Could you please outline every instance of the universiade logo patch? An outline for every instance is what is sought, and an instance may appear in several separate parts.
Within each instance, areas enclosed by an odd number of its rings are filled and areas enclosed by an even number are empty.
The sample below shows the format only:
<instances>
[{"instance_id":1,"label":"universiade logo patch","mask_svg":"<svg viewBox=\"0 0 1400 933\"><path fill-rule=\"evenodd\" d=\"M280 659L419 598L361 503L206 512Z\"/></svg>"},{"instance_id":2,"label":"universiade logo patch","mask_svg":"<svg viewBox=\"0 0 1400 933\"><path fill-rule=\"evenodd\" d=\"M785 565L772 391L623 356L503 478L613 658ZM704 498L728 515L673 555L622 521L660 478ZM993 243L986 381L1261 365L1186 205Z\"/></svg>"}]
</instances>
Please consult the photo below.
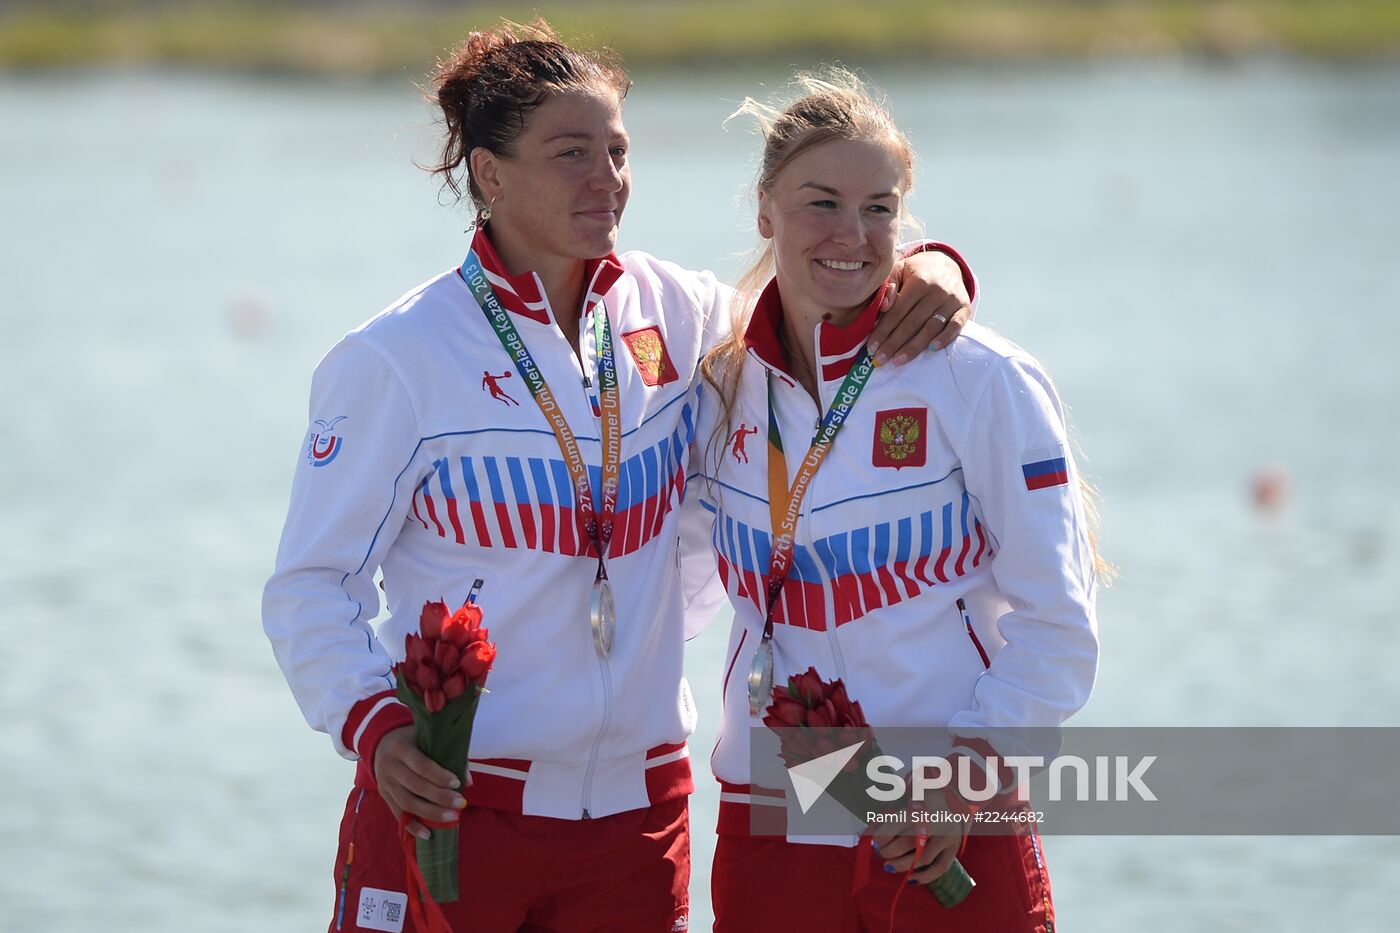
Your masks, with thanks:
<instances>
[{"instance_id":1,"label":"universiade logo patch","mask_svg":"<svg viewBox=\"0 0 1400 933\"><path fill-rule=\"evenodd\" d=\"M331 433L340 422L346 420L347 416L341 415L329 420L316 419L314 423L318 430L312 434L308 444L307 457L309 463L314 467L325 467L335 460L343 447L343 440L341 436Z\"/></svg>"},{"instance_id":2,"label":"universiade logo patch","mask_svg":"<svg viewBox=\"0 0 1400 933\"><path fill-rule=\"evenodd\" d=\"M355 924L356 929L383 931L383 933L399 933L403 931L407 914L407 894L367 886L362 888Z\"/></svg>"}]
</instances>

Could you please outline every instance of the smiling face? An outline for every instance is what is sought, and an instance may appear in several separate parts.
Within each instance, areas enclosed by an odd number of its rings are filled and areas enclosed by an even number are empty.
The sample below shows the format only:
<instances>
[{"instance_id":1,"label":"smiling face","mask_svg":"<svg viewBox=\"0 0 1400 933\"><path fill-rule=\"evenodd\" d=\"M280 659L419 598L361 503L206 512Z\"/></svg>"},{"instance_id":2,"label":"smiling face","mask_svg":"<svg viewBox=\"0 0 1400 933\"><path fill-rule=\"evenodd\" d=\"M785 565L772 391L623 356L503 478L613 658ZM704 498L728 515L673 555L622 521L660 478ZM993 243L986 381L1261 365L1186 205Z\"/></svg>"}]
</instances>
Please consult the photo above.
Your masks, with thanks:
<instances>
[{"instance_id":1,"label":"smiling face","mask_svg":"<svg viewBox=\"0 0 1400 933\"><path fill-rule=\"evenodd\" d=\"M759 194L758 228L761 236L772 240L777 279L785 315L810 323L824 317L842 325L854 317L892 272L904 194L908 186L907 168L893 140L836 140L820 143L794 157L777 175L770 189Z\"/></svg>"},{"instance_id":2,"label":"smiling face","mask_svg":"<svg viewBox=\"0 0 1400 933\"><path fill-rule=\"evenodd\" d=\"M615 246L619 222L630 192L630 171L627 158L629 140L622 121L620 94L611 87L595 87L555 93L527 114L526 126L516 140L511 155L496 155L483 147L473 150L471 162L472 175L491 209L491 232L494 245L513 273L545 269L607 255Z\"/></svg>"}]
</instances>

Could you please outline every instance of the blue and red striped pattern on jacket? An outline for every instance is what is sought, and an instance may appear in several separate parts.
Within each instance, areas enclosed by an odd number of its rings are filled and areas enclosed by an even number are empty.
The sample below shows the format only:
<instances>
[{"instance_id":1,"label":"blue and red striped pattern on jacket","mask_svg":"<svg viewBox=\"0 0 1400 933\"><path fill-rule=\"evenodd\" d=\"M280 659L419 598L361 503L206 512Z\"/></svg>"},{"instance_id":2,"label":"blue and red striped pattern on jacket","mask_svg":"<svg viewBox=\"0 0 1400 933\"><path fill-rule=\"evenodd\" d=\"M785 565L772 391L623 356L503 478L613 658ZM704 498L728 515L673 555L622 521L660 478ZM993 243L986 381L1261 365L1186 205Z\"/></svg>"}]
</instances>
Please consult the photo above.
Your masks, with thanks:
<instances>
[{"instance_id":1,"label":"blue and red striped pattern on jacket","mask_svg":"<svg viewBox=\"0 0 1400 933\"><path fill-rule=\"evenodd\" d=\"M811 545L796 544L793 564L774 615L775 622L825 632L830 618L839 627L876 609L916 597L929 588L960 578L990 559L994 551L990 536L973 510L970 496L964 491L940 507L875 525L856 527L815 540ZM711 538L718 556L721 576L727 588L752 602L763 614L770 556L770 530L745 524L720 510ZM709 502L701 502L708 511L717 511Z\"/></svg>"},{"instance_id":2,"label":"blue and red striped pattern on jacket","mask_svg":"<svg viewBox=\"0 0 1400 933\"><path fill-rule=\"evenodd\" d=\"M434 462L435 471L425 478L415 492L409 520L447 540L484 547L524 548L571 556L597 556L585 530L582 514L575 511L574 494L563 458L477 455L442 458ZM692 405L684 404L680 428L621 463L616 522L608 556L615 557L635 552L659 533L665 517L678 500L685 481L684 457L694 426ZM591 489L601 489L601 469L589 466Z\"/></svg>"}]
</instances>

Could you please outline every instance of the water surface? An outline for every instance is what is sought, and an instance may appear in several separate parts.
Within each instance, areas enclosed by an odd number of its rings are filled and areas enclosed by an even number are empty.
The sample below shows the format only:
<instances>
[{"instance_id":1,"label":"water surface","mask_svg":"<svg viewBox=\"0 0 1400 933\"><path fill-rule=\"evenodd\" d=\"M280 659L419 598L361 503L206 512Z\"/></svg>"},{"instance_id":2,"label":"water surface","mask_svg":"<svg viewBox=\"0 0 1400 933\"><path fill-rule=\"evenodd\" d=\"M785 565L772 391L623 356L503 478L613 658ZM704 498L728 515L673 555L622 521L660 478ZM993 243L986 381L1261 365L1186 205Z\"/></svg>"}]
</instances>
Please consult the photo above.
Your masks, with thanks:
<instances>
[{"instance_id":1,"label":"water surface","mask_svg":"<svg viewBox=\"0 0 1400 933\"><path fill-rule=\"evenodd\" d=\"M460 260L467 216L439 205L436 186L411 164L434 157L431 117L408 82L355 86L152 75L0 80L0 270L3 274L0 437L7 676L1 681L0 884L6 930L311 930L328 918L336 825L353 769L303 724L261 633L258 614L302 434L311 367L335 338L412 286ZM1261 64L1238 69L1116 66L878 74L921 158L914 207L930 233L962 247L983 279L979 316L1036 353L1054 372L1105 504L1101 542L1121 577L1102 597L1103 667L1082 724L1400 725L1400 502L1397 498L1400 284L1393 272L1400 193L1400 73ZM1062 929L1272 930L1387 923L1400 846L1395 839L1052 839L1047 844ZM752 241L741 202L755 139L723 118L776 72L701 78L641 75L628 105L636 184L621 243L734 278ZM693 644L688 664L705 719L696 742L694 929L708 928L708 863L717 792L703 770L714 727L724 620ZM1275 461L1293 478L1289 507L1268 519L1250 509L1248 477Z\"/></svg>"}]
</instances>

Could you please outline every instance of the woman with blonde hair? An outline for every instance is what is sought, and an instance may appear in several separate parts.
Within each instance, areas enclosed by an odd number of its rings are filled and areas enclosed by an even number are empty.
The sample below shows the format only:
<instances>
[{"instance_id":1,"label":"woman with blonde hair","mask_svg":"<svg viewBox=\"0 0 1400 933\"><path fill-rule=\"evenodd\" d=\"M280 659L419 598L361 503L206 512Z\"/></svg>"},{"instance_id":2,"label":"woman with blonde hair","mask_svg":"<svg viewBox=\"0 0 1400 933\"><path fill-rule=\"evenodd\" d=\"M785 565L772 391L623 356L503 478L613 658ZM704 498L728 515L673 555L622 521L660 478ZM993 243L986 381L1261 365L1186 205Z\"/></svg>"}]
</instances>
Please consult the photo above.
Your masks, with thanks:
<instances>
[{"instance_id":1,"label":"woman with blonde hair","mask_svg":"<svg viewBox=\"0 0 1400 933\"><path fill-rule=\"evenodd\" d=\"M844 933L867 930L1049 931L1054 914L1043 856L1034 827L1021 822L1013 835L972 835L940 828L919 848L909 836L878 837L883 864L862 881L860 844L754 834L755 811L782 805L783 790L753 783L749 740L773 687L813 666L824 680L841 679L879 738L881 727L931 727L948 737L956 759L985 764L1008 728L1058 726L1087 700L1096 669L1096 556L1058 394L1043 367L1024 350L973 321L950 346L897 369L874 367L867 351L880 295L891 272L913 172L912 149L887 112L849 73L800 79L801 96L781 110L745 102L764 125L764 150L757 186L757 227L766 249L749 277L752 313L702 364L708 388L697 433L707 440L700 504L713 516L711 540L735 612L723 687L724 718L712 765L723 791L712 882L717 931L795 929ZM957 857L977 883L965 902L946 909L926 890L898 891L942 876ZM730 440L747 431L766 439L737 456Z\"/></svg>"}]
</instances>

